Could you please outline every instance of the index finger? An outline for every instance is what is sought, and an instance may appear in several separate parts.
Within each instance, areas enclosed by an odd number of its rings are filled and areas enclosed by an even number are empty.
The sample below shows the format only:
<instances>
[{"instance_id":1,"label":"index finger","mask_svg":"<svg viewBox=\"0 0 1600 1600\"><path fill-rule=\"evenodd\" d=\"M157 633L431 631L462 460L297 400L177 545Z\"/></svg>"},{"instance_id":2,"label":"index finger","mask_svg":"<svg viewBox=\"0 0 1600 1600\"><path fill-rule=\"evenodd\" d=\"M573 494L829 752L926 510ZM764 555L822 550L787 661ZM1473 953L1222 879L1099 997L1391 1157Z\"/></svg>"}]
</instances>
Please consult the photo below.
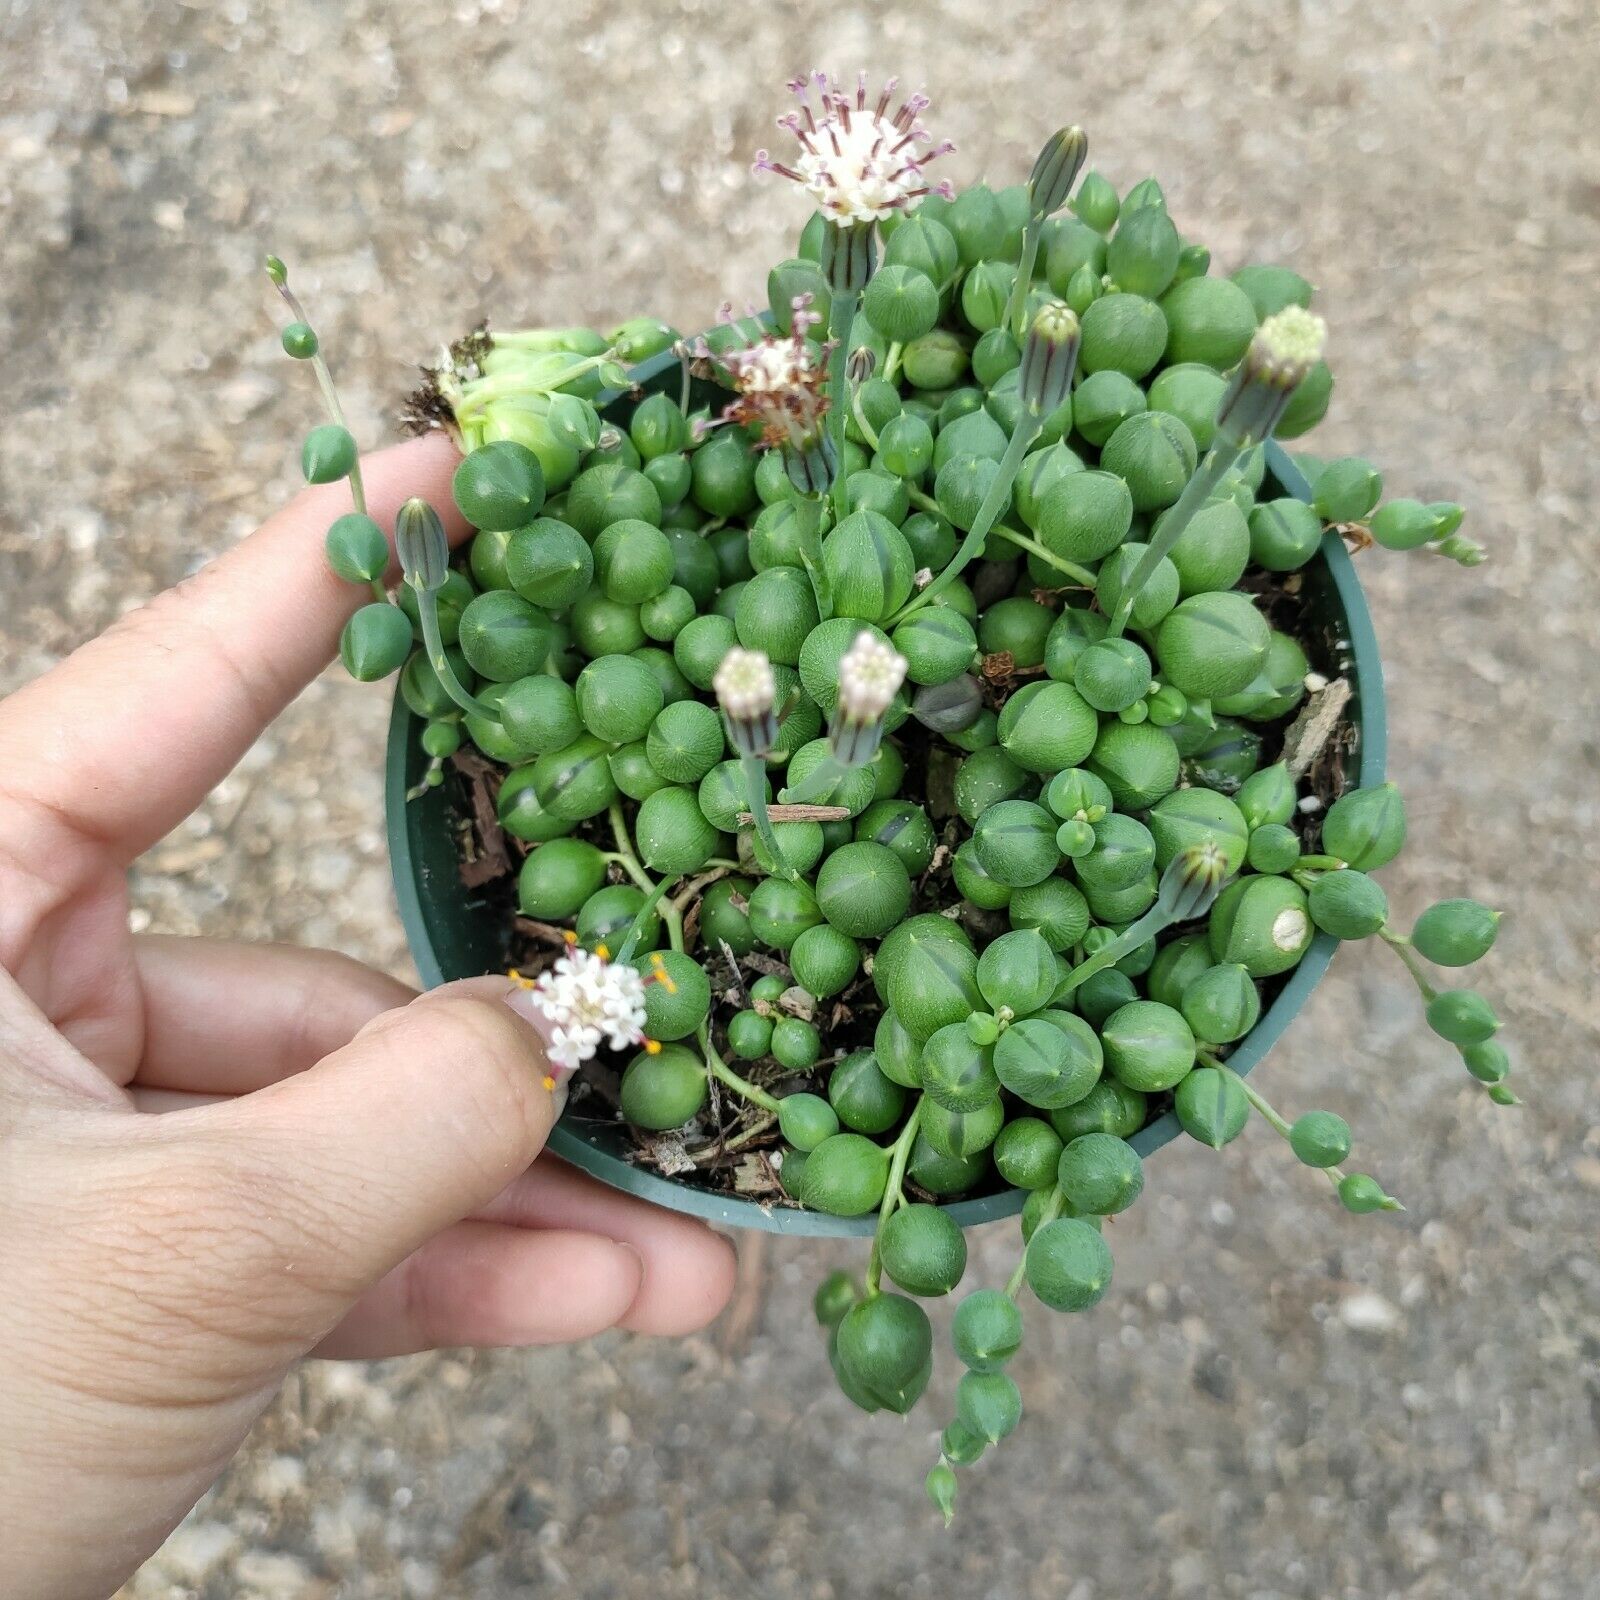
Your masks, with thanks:
<instances>
[{"instance_id":1,"label":"index finger","mask_svg":"<svg viewBox=\"0 0 1600 1600\"><path fill-rule=\"evenodd\" d=\"M36 828L38 849L47 850L64 827L125 863L165 835L224 777L263 729L333 657L343 624L371 595L333 575L323 557L327 526L350 507L349 486L341 482L307 490L245 540L175 587L119 620L42 677L0 704L0 799L22 802L6 830ZM450 479L460 456L446 435L437 432L384 450L362 460L370 513L391 538L396 511L413 494L429 500L441 514L453 543L468 532L450 497Z\"/></svg>"}]
</instances>

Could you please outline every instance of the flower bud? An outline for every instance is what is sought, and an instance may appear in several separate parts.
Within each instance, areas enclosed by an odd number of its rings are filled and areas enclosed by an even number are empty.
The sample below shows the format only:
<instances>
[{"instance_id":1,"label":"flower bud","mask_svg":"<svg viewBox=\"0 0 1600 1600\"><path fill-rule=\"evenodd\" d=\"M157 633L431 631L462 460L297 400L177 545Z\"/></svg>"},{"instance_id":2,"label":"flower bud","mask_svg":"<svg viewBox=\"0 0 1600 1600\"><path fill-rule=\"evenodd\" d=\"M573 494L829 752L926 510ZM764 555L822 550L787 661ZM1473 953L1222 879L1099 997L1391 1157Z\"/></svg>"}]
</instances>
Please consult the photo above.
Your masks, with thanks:
<instances>
[{"instance_id":1,"label":"flower bud","mask_svg":"<svg viewBox=\"0 0 1600 1600\"><path fill-rule=\"evenodd\" d=\"M876 263L876 234L873 222L847 224L831 223L823 232L821 267L833 294L858 295L864 290L873 273Z\"/></svg>"},{"instance_id":2,"label":"flower bud","mask_svg":"<svg viewBox=\"0 0 1600 1600\"><path fill-rule=\"evenodd\" d=\"M1158 889L1157 903L1171 922L1189 921L1204 915L1214 903L1228 873L1227 859L1223 851L1211 840L1189 846L1176 855L1162 874Z\"/></svg>"},{"instance_id":3,"label":"flower bud","mask_svg":"<svg viewBox=\"0 0 1600 1600\"><path fill-rule=\"evenodd\" d=\"M441 520L429 503L418 497L412 497L403 504L396 517L395 542L405 580L420 592L433 592L442 587L448 576L448 542Z\"/></svg>"},{"instance_id":4,"label":"flower bud","mask_svg":"<svg viewBox=\"0 0 1600 1600\"><path fill-rule=\"evenodd\" d=\"M1218 408L1216 436L1239 449L1271 437L1295 392L1320 358L1327 331L1321 318L1297 306L1290 306L1261 322Z\"/></svg>"},{"instance_id":5,"label":"flower bud","mask_svg":"<svg viewBox=\"0 0 1600 1600\"><path fill-rule=\"evenodd\" d=\"M273 284L281 289L287 282L287 270L283 261L275 255L269 253L264 260L264 268Z\"/></svg>"},{"instance_id":6,"label":"flower bud","mask_svg":"<svg viewBox=\"0 0 1600 1600\"><path fill-rule=\"evenodd\" d=\"M765 653L736 647L729 650L713 676L713 687L727 721L732 744L743 755L764 756L777 742L776 683L770 660Z\"/></svg>"},{"instance_id":7,"label":"flower bud","mask_svg":"<svg viewBox=\"0 0 1600 1600\"><path fill-rule=\"evenodd\" d=\"M833 756L845 766L861 766L875 754L882 739L884 716L905 679L908 663L904 657L863 629L839 662L839 697L828 733Z\"/></svg>"},{"instance_id":8,"label":"flower bud","mask_svg":"<svg viewBox=\"0 0 1600 1600\"><path fill-rule=\"evenodd\" d=\"M876 365L876 352L869 346L860 346L850 351L846 364L847 375L852 385L860 386L873 376Z\"/></svg>"},{"instance_id":9,"label":"flower bud","mask_svg":"<svg viewBox=\"0 0 1600 1600\"><path fill-rule=\"evenodd\" d=\"M1019 391L1026 407L1036 417L1050 416L1069 396L1081 340L1081 331L1078 316L1065 304L1046 305L1035 316L1025 339L1018 376Z\"/></svg>"},{"instance_id":10,"label":"flower bud","mask_svg":"<svg viewBox=\"0 0 1600 1600\"><path fill-rule=\"evenodd\" d=\"M1057 131L1046 142L1038 154L1028 180L1028 187L1032 217L1040 220L1052 215L1064 205L1086 157L1088 140L1083 129L1075 125Z\"/></svg>"},{"instance_id":11,"label":"flower bud","mask_svg":"<svg viewBox=\"0 0 1600 1600\"><path fill-rule=\"evenodd\" d=\"M824 433L818 433L800 443L784 446L781 453L789 481L803 495L820 495L827 493L837 477L837 457L832 440Z\"/></svg>"}]
</instances>

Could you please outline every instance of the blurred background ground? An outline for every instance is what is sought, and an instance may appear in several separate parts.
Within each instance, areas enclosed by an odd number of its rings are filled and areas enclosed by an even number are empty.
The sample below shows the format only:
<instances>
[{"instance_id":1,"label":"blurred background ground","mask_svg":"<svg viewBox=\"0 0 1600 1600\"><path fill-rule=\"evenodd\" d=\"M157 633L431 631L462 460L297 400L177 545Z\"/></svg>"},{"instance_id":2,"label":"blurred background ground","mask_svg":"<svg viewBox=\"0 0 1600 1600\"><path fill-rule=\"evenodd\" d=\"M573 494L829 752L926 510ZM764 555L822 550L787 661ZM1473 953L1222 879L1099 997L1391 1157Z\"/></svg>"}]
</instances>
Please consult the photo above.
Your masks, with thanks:
<instances>
[{"instance_id":1,"label":"blurred background ground","mask_svg":"<svg viewBox=\"0 0 1600 1600\"><path fill-rule=\"evenodd\" d=\"M832 1386L807 1305L812 1282L855 1249L775 1240L751 1259L742 1319L682 1345L611 1338L574 1351L428 1359L300 1373L226 1480L126 1592L140 1600L204 1597L664 1596L883 1597L1578 1597L1600 1571L1600 1117L1596 1111L1596 554L1600 40L1590 0L1202 0L1186 5L714 3L470 0L425 7L287 0L9 0L0 29L0 417L0 689L12 686L238 537L291 492L311 387L280 355L258 257L270 246L294 263L365 441L383 438L413 361L475 321L601 322L646 309L693 329L726 297L755 298L801 215L791 189L747 176L790 74L813 64L900 72L935 95L934 125L961 144L950 173L1012 182L1051 126L1078 119L1119 188L1151 171L1223 271L1249 258L1293 262L1319 284L1341 386L1313 449L1369 448L1397 493L1461 499L1494 561L1473 575L1418 557L1362 560L1390 675L1392 768L1410 797L1414 844L1386 880L1403 915L1441 893L1478 893L1510 912L1489 979L1520 1061L1525 1110L1496 1113L1424 1031L1404 974L1380 950L1346 954L1264 1079L1287 1108L1328 1105L1356 1123L1361 1160L1411 1207L1402 1218L1350 1220L1263 1129L1217 1156L1184 1142L1159 1156L1144 1203L1116 1224L1118 1288L1092 1317L1032 1320L1018 1372L1030 1409L1021 1433L968 1480L956 1530L941 1534L920 1495L953 1365L909 1423L855 1416ZM329 674L283 717L195 819L138 866L134 915L151 928L327 943L406 972L382 849L379 771L386 696ZM977 1273L998 1281L1015 1249L1008 1225L977 1241Z\"/></svg>"}]
</instances>

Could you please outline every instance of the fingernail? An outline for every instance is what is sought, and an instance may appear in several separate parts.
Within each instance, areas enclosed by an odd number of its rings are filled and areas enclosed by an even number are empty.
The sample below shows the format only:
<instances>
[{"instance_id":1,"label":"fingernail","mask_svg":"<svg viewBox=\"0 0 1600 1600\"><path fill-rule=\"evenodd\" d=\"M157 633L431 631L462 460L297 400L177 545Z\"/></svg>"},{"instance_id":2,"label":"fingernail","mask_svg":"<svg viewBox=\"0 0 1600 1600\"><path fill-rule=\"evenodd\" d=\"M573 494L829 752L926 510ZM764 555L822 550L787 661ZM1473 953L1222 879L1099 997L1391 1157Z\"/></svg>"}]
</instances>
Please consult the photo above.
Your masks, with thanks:
<instances>
[{"instance_id":1,"label":"fingernail","mask_svg":"<svg viewBox=\"0 0 1600 1600\"><path fill-rule=\"evenodd\" d=\"M514 977L509 984L504 998L507 1005L521 1019L530 1025L544 1042L550 1041L551 1021L536 1002L533 989L523 980ZM550 1062L546 1054L541 1050L541 1066L544 1085L551 1094L555 1104L555 1116L559 1117L567 1102L571 1069Z\"/></svg>"}]
</instances>

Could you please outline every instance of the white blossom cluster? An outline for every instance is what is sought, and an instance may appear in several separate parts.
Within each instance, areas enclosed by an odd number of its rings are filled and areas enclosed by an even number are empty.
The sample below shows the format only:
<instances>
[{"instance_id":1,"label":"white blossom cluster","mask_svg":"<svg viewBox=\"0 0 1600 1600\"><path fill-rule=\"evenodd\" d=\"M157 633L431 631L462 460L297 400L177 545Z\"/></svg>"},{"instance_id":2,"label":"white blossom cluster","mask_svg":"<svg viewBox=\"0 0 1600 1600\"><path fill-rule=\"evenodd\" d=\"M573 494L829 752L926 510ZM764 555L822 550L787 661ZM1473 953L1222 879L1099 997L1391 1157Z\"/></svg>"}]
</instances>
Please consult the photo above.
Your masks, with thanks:
<instances>
[{"instance_id":1,"label":"white blossom cluster","mask_svg":"<svg viewBox=\"0 0 1600 1600\"><path fill-rule=\"evenodd\" d=\"M772 710L776 699L776 683L770 660L764 652L736 647L728 650L713 676L713 688L722 707L730 719L736 722L754 721Z\"/></svg>"},{"instance_id":2,"label":"white blossom cluster","mask_svg":"<svg viewBox=\"0 0 1600 1600\"><path fill-rule=\"evenodd\" d=\"M905 678L908 664L905 658L863 629L839 662L840 709L848 721L859 724L874 723L885 714Z\"/></svg>"},{"instance_id":3,"label":"white blossom cluster","mask_svg":"<svg viewBox=\"0 0 1600 1600\"><path fill-rule=\"evenodd\" d=\"M574 947L534 980L532 988L534 1003L553 1026L547 1052L552 1067L570 1073L597 1054L603 1041L613 1051L638 1047L644 1040L646 979L632 966L610 962L599 955Z\"/></svg>"}]
</instances>

